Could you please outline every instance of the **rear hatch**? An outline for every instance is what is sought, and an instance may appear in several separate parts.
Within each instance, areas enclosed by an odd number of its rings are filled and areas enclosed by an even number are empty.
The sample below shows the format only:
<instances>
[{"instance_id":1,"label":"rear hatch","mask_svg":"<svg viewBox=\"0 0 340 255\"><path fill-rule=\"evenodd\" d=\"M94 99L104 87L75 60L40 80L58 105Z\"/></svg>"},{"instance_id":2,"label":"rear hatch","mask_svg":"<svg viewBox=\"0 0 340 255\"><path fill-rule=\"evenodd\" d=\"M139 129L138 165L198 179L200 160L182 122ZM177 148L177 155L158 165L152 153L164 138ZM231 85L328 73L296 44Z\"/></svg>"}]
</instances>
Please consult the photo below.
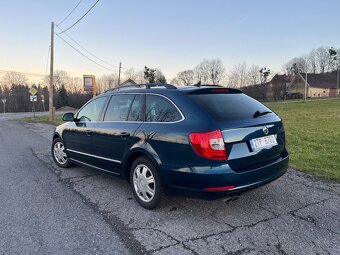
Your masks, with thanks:
<instances>
[{"instance_id":1,"label":"rear hatch","mask_svg":"<svg viewBox=\"0 0 340 255\"><path fill-rule=\"evenodd\" d=\"M238 90L222 88L208 88L188 92L189 96L204 110L208 112L216 121L214 128L221 131L225 146L229 166L236 172L240 172L249 171L271 163L282 157L285 152L285 137L284 130L281 119L267 107Z\"/></svg>"}]
</instances>

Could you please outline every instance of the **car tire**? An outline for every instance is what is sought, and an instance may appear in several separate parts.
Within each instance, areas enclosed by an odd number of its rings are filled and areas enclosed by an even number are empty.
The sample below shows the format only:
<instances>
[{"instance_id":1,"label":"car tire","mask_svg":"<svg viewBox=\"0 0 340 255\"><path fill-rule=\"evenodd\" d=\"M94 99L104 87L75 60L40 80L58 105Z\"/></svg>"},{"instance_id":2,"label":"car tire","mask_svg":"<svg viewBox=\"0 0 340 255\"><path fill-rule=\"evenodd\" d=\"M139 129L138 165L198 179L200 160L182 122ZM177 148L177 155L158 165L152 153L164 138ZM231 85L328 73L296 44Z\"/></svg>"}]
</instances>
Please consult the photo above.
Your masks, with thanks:
<instances>
[{"instance_id":1,"label":"car tire","mask_svg":"<svg viewBox=\"0 0 340 255\"><path fill-rule=\"evenodd\" d=\"M64 168L68 168L72 166L73 165L70 161L66 154L65 149L65 147L62 139L58 137L53 140L52 146L51 148L52 156L55 162L59 167Z\"/></svg>"},{"instance_id":2,"label":"car tire","mask_svg":"<svg viewBox=\"0 0 340 255\"><path fill-rule=\"evenodd\" d=\"M130 185L135 198L140 205L145 208L150 210L156 208L160 204L162 195L162 186L158 172L153 164L148 158L144 157L138 157L133 163L130 170Z\"/></svg>"}]
</instances>

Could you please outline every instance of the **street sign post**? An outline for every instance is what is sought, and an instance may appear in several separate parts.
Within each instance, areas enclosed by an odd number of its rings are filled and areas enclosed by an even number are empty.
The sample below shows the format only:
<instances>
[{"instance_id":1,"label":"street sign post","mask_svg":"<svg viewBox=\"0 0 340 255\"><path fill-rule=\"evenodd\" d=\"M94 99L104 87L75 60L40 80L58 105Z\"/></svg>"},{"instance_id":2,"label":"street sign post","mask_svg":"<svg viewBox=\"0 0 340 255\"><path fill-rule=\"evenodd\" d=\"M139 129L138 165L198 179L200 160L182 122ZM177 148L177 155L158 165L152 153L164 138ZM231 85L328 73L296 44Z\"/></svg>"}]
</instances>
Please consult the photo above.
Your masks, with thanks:
<instances>
[{"instance_id":1,"label":"street sign post","mask_svg":"<svg viewBox=\"0 0 340 255\"><path fill-rule=\"evenodd\" d=\"M83 81L84 91L91 91L93 92L93 96L96 96L97 92L96 89L97 91L96 84L96 80L94 75L83 75Z\"/></svg>"},{"instance_id":2,"label":"street sign post","mask_svg":"<svg viewBox=\"0 0 340 255\"><path fill-rule=\"evenodd\" d=\"M30 98L30 100L33 104L33 116L35 119L35 102L37 102L37 95L35 95L39 92L38 91L35 86L34 87L33 85L29 91L30 95L31 93Z\"/></svg>"},{"instance_id":3,"label":"street sign post","mask_svg":"<svg viewBox=\"0 0 340 255\"><path fill-rule=\"evenodd\" d=\"M30 101L33 102L37 102L37 96L35 95L30 95Z\"/></svg>"},{"instance_id":4,"label":"street sign post","mask_svg":"<svg viewBox=\"0 0 340 255\"><path fill-rule=\"evenodd\" d=\"M44 95L41 95L41 99L43 110L44 113L45 111L45 102Z\"/></svg>"},{"instance_id":5,"label":"street sign post","mask_svg":"<svg viewBox=\"0 0 340 255\"><path fill-rule=\"evenodd\" d=\"M4 114L5 112L6 103L7 99L2 99L2 101L4 105Z\"/></svg>"}]
</instances>

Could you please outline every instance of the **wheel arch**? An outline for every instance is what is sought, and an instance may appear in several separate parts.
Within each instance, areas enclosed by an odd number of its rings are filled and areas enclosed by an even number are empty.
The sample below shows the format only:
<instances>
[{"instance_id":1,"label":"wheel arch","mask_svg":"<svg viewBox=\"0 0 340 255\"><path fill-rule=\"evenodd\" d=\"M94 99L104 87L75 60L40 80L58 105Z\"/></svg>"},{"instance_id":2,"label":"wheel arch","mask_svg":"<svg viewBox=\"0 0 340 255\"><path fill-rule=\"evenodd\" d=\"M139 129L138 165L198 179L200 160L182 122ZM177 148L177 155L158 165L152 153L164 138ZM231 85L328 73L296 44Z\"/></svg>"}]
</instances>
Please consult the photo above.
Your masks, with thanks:
<instances>
[{"instance_id":1,"label":"wheel arch","mask_svg":"<svg viewBox=\"0 0 340 255\"><path fill-rule=\"evenodd\" d=\"M130 175L130 169L134 161L138 158L143 156L149 159L153 164L157 170L158 171L159 171L161 163L161 162L158 156L152 153L145 149L141 148L135 148L131 150L130 151L126 156L123 162L122 174L122 178L128 181L129 183Z\"/></svg>"},{"instance_id":2,"label":"wheel arch","mask_svg":"<svg viewBox=\"0 0 340 255\"><path fill-rule=\"evenodd\" d=\"M57 138L58 138L62 139L60 135L56 132L53 134L53 138L52 141L53 141Z\"/></svg>"}]
</instances>

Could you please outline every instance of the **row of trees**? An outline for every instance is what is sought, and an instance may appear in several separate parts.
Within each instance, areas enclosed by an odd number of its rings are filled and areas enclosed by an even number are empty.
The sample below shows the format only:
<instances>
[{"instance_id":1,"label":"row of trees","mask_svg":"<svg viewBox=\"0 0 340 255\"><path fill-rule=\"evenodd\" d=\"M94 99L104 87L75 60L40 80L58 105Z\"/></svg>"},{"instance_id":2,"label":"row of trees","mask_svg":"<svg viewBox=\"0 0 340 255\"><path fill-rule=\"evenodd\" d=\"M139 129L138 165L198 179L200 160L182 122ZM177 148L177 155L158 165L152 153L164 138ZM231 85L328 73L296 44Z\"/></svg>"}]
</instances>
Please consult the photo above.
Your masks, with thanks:
<instances>
[{"instance_id":1,"label":"row of trees","mask_svg":"<svg viewBox=\"0 0 340 255\"><path fill-rule=\"evenodd\" d=\"M2 84L0 87L0 99L6 99L6 112L25 112L33 110L33 104L30 100L30 95L29 90L32 86L28 84L28 78L23 74L15 72L7 72L2 79ZM75 79L70 79L66 72L62 71L63 72L56 72L61 76L56 76L54 82L54 106L58 109L64 106L69 106L75 108L79 108L92 97L92 93L83 93L80 89L76 89L72 86ZM35 107L36 111L40 111L47 110L49 106L48 98L49 94L48 86L37 85L36 87L38 91L37 96L37 102L35 102ZM4 112L4 104L0 101L0 112Z\"/></svg>"},{"instance_id":2,"label":"row of trees","mask_svg":"<svg viewBox=\"0 0 340 255\"><path fill-rule=\"evenodd\" d=\"M179 72L175 78L170 82L179 85L185 85L183 86L191 85L196 83L201 82L201 84L211 84L216 85L220 84L222 80L226 77L226 70L223 64L220 59L213 59L211 60L205 59L192 69L186 70Z\"/></svg>"},{"instance_id":3,"label":"row of trees","mask_svg":"<svg viewBox=\"0 0 340 255\"><path fill-rule=\"evenodd\" d=\"M282 70L284 73L293 74L296 72L321 73L331 72L335 70L340 67L340 58L338 55L340 52L340 48L336 49L332 47L321 47L312 49L309 53L293 58L283 65Z\"/></svg>"}]
</instances>

